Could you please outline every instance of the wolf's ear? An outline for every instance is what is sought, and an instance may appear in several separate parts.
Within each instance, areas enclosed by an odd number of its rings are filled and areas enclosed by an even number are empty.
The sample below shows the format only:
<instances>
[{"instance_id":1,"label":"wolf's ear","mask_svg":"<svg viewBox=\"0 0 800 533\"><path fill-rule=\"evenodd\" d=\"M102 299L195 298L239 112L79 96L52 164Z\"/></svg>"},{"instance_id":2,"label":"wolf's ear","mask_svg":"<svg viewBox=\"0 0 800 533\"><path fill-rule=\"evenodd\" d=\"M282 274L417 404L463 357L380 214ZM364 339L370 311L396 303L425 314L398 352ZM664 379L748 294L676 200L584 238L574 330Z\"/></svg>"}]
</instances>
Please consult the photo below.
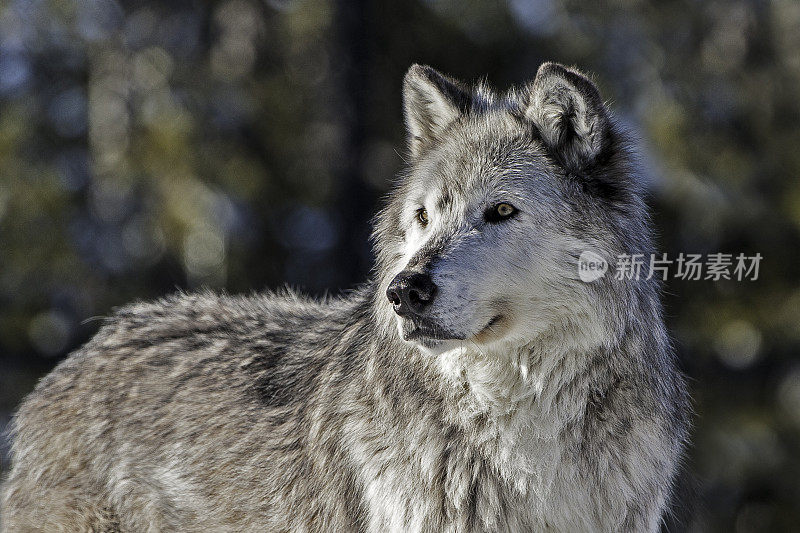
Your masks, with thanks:
<instances>
[{"instance_id":1,"label":"wolf's ear","mask_svg":"<svg viewBox=\"0 0 800 533\"><path fill-rule=\"evenodd\" d=\"M602 101L598 90L592 81L579 72L555 63L544 63L539 68L535 79L530 87L529 99L525 115L538 129L542 139L549 151L570 171L579 171L595 162L597 158L607 147L610 141L611 123L608 112Z\"/></svg>"},{"instance_id":2,"label":"wolf's ear","mask_svg":"<svg viewBox=\"0 0 800 533\"><path fill-rule=\"evenodd\" d=\"M471 93L459 82L443 75L430 67L416 64L411 66L404 78L403 95L404 116L411 156L415 158L421 153L424 147L434 140L455 120L462 114L467 113L471 105Z\"/></svg>"}]
</instances>

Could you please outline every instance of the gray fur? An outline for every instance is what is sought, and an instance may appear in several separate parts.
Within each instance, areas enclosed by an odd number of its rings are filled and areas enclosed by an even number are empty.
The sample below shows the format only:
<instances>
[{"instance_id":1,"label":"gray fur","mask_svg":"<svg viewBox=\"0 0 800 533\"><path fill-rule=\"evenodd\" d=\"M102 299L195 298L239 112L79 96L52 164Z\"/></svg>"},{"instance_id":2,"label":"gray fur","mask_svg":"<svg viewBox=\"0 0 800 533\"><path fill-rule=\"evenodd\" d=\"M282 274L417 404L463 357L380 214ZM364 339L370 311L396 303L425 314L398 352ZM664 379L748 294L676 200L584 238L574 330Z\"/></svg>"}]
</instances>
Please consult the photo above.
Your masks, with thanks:
<instances>
[{"instance_id":1,"label":"gray fur","mask_svg":"<svg viewBox=\"0 0 800 533\"><path fill-rule=\"evenodd\" d=\"M117 311L91 341L59 365L24 402L13 422L12 471L1 492L4 531L656 531L668 506L688 427L688 400L662 318L656 281L615 280L610 275L588 284L577 279L577 256L586 249L600 253L610 261L619 253L650 253L650 229L630 150L591 82L577 71L546 63L529 85L499 96L486 87L467 88L427 67L413 66L405 78L404 97L411 162L385 209L378 215L374 237L378 259L373 279L348 297L318 302L289 293L237 297L207 293L179 294L150 304L135 304ZM394 275L405 268L429 273L439 290L430 310L420 320L397 317L384 293ZM519 212L504 222L487 222L484 213L498 202L510 202ZM423 228L414 218L423 206L431 221ZM425 323L432 333L415 338Z\"/></svg>"}]
</instances>

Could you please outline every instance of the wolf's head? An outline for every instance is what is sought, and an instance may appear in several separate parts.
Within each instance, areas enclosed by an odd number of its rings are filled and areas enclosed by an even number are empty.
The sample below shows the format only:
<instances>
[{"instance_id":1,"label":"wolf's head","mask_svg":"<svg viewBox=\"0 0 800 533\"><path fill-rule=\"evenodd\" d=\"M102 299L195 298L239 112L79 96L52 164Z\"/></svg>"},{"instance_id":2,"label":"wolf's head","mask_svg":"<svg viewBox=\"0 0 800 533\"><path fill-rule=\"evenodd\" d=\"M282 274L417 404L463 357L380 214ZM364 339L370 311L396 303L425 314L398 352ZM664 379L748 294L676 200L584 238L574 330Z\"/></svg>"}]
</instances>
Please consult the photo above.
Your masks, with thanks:
<instances>
[{"instance_id":1,"label":"wolf's head","mask_svg":"<svg viewBox=\"0 0 800 533\"><path fill-rule=\"evenodd\" d=\"M569 331L572 338L607 339L619 325L613 321L625 311L616 307L622 287L610 274L589 284L579 280L578 257L589 250L613 264L615 255L648 249L646 214L630 165L630 155L594 84L579 72L550 62L541 66L533 82L499 96L483 85L470 88L425 66L413 65L404 79L404 108L409 147L409 166L400 181L387 208L378 216L375 238L378 251L379 308L389 323L395 322L403 339L439 352L466 343L487 346L506 343L520 346L555 328Z\"/></svg>"}]
</instances>

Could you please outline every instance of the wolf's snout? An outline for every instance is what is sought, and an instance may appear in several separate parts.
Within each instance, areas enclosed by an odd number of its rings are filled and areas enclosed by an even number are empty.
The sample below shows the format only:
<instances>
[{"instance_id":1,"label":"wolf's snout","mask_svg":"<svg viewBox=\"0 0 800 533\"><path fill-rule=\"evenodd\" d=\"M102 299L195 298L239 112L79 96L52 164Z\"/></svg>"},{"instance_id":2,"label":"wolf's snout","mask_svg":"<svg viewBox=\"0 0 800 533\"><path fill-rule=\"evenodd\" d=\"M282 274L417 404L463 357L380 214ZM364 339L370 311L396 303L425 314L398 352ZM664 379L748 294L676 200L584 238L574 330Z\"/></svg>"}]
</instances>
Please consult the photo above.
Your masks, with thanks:
<instances>
[{"instance_id":1,"label":"wolf's snout","mask_svg":"<svg viewBox=\"0 0 800 533\"><path fill-rule=\"evenodd\" d=\"M395 312L400 316L417 315L425 311L433 301L437 288L428 274L405 270L399 273L392 281L386 291L387 297L392 304Z\"/></svg>"}]
</instances>

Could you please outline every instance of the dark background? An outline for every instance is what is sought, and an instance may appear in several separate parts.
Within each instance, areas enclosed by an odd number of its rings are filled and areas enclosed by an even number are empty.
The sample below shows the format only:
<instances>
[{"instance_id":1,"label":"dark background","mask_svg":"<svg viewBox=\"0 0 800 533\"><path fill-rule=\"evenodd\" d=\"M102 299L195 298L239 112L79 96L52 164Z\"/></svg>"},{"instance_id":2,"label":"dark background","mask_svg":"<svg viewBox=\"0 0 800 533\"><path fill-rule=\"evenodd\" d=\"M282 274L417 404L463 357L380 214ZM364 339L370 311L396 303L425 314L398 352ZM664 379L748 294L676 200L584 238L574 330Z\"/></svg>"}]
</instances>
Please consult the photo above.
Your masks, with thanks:
<instances>
[{"instance_id":1,"label":"dark background","mask_svg":"<svg viewBox=\"0 0 800 533\"><path fill-rule=\"evenodd\" d=\"M421 61L467 81L485 77L500 89L531 79L542 60L555 60L591 71L621 121L639 137L661 250L670 253L762 253L759 280L667 282L666 311L695 400L695 427L674 530L751 532L800 530L800 286L796 280L800 241L800 4L793 0L580 2L547 0L496 2L464 0L422 2L234 0L227 1L1 0L0 5L0 428L39 377L96 331L99 318L125 302L205 286L243 293L290 284L313 294L336 293L365 280L372 263L369 222L402 162L401 79L410 64Z\"/></svg>"}]
</instances>

